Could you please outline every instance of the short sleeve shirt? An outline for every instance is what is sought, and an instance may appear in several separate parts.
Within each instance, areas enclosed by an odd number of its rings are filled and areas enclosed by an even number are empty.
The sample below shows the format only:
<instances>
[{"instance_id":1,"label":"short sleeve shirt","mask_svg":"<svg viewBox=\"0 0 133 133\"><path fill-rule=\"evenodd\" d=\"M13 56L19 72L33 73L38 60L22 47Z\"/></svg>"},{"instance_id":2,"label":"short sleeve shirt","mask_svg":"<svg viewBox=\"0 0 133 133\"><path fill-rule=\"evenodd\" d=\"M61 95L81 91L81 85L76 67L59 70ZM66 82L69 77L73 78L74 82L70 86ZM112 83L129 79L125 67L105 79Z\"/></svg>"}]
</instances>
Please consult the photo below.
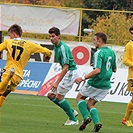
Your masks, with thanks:
<instances>
[{"instance_id":1,"label":"short sleeve shirt","mask_svg":"<svg viewBox=\"0 0 133 133\"><path fill-rule=\"evenodd\" d=\"M100 70L100 73L95 76L92 79L91 77L88 81L88 85L89 84L92 86L96 88L103 89L107 89L111 88L110 79L112 75L114 69L115 71L116 67L116 56L113 50L107 47L101 47L96 53L95 51L94 58L94 69L97 68L101 69Z\"/></svg>"},{"instance_id":2,"label":"short sleeve shirt","mask_svg":"<svg viewBox=\"0 0 133 133\"><path fill-rule=\"evenodd\" d=\"M54 47L55 55L58 61L62 67L63 69L64 64L68 64L69 66L69 70L73 70L77 69L76 64L74 61L74 59L72 55L72 53L69 47L62 41L60 41L60 44L58 46L54 45Z\"/></svg>"}]
</instances>

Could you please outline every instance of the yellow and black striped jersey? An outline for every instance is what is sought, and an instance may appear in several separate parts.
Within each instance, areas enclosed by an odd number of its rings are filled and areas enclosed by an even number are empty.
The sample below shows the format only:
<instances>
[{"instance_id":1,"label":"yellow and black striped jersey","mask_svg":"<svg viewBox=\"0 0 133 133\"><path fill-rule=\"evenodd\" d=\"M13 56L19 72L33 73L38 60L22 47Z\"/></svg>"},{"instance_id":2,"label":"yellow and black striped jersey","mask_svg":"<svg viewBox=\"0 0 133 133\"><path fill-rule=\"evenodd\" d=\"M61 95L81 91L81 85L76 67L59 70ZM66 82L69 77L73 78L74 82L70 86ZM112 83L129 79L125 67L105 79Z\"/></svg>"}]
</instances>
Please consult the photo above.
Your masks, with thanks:
<instances>
[{"instance_id":1,"label":"yellow and black striped jersey","mask_svg":"<svg viewBox=\"0 0 133 133\"><path fill-rule=\"evenodd\" d=\"M14 67L16 71L15 74L16 74L22 78L23 78L23 71L32 53L41 53L49 57L51 57L52 52L48 49L32 42L25 40L24 40L20 38L13 38L15 39L10 39L6 40L2 43L0 45L0 51L6 50L7 52L7 56L5 69L8 70L12 67Z\"/></svg>"}]
</instances>

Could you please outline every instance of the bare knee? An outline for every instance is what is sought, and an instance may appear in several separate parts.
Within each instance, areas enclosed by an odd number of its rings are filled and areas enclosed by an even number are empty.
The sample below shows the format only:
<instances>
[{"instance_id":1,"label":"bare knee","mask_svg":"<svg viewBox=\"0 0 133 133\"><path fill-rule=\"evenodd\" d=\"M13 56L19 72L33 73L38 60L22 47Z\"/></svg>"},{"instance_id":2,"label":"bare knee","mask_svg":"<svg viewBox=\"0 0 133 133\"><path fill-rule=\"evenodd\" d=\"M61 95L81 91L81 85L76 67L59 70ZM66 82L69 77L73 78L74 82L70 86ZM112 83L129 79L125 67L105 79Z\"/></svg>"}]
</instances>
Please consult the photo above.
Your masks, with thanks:
<instances>
[{"instance_id":1,"label":"bare knee","mask_svg":"<svg viewBox=\"0 0 133 133\"><path fill-rule=\"evenodd\" d=\"M85 100L87 98L83 96L79 93L78 94L76 98L76 101L79 102L81 100Z\"/></svg>"},{"instance_id":2,"label":"bare knee","mask_svg":"<svg viewBox=\"0 0 133 133\"><path fill-rule=\"evenodd\" d=\"M98 101L94 101L96 100L90 98L87 103L88 109L90 109L94 107L97 102Z\"/></svg>"},{"instance_id":3,"label":"bare knee","mask_svg":"<svg viewBox=\"0 0 133 133\"><path fill-rule=\"evenodd\" d=\"M56 97L57 100L62 100L64 97L64 95L57 94Z\"/></svg>"},{"instance_id":4,"label":"bare knee","mask_svg":"<svg viewBox=\"0 0 133 133\"><path fill-rule=\"evenodd\" d=\"M53 99L56 95L52 93L48 93L47 97L50 99Z\"/></svg>"}]
</instances>

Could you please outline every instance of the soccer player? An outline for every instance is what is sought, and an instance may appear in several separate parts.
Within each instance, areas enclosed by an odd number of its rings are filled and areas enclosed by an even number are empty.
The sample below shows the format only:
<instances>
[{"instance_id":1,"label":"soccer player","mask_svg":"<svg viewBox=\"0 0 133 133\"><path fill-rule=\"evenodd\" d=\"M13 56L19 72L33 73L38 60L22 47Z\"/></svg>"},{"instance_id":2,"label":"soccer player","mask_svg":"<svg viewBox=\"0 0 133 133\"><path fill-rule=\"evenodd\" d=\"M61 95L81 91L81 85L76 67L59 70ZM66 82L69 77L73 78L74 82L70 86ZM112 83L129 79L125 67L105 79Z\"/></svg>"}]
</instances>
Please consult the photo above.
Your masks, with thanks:
<instances>
[{"instance_id":1,"label":"soccer player","mask_svg":"<svg viewBox=\"0 0 133 133\"><path fill-rule=\"evenodd\" d=\"M19 25L15 24L8 29L8 33L10 37L11 38L4 41L4 42L0 44L0 52L4 50L8 51L7 52L7 55L6 64L4 68L6 70L3 74L2 76L1 83L3 83L4 84L0 86L0 107L2 106L4 101L6 97L11 91L15 91L17 86L23 78L23 71L32 53L41 53L45 55L45 58L47 62L50 58L52 53L50 50L39 45L29 41L21 39L22 33L22 29ZM7 82L7 79L10 70L10 80L9 77ZM4 85L5 81L7 85ZM8 88L7 86L8 84Z\"/></svg>"},{"instance_id":2,"label":"soccer player","mask_svg":"<svg viewBox=\"0 0 133 133\"><path fill-rule=\"evenodd\" d=\"M129 30L130 34L131 34L131 38L132 40L131 40L126 44L123 56L123 62L127 67L128 65L128 80L127 78L128 82L128 85L127 90L131 92L132 94L132 98L127 105L126 112L125 111L125 116L122 120L122 124L123 124L130 127L133 126L132 121L130 119L133 109L133 57L132 59L133 55L133 27L132 25Z\"/></svg>"},{"instance_id":3,"label":"soccer player","mask_svg":"<svg viewBox=\"0 0 133 133\"><path fill-rule=\"evenodd\" d=\"M61 74L60 75L58 79L52 84L52 88L51 92L48 93L48 98L57 105L65 111L69 118L68 119L64 124L65 125L78 125L78 121L76 117L77 114L78 116L78 112L77 111L72 109L68 101L64 98L67 93L72 87L76 78L77 77L79 76L76 65L73 58L72 53L69 47L61 40L60 39L60 30L56 27L51 27L53 28L49 29L49 33L50 39L52 43L54 46L55 55L60 64L62 68Z\"/></svg>"},{"instance_id":4,"label":"soccer player","mask_svg":"<svg viewBox=\"0 0 133 133\"><path fill-rule=\"evenodd\" d=\"M83 122L79 128L79 130L83 130L86 128L87 124L93 121L94 125L93 132L98 132L102 126L98 113L98 111L95 107L95 105L96 103L101 101L107 95L108 91L111 87L110 80L111 77L113 72L116 72L116 56L113 50L106 46L107 37L104 32L99 32L94 35L94 43L95 45L98 49L94 54L93 70L89 73L83 76L76 79L75 82L78 84L83 81L88 80L81 88L76 98L78 105L78 107L83 118ZM89 98L89 99L86 104L85 98Z\"/></svg>"}]
</instances>

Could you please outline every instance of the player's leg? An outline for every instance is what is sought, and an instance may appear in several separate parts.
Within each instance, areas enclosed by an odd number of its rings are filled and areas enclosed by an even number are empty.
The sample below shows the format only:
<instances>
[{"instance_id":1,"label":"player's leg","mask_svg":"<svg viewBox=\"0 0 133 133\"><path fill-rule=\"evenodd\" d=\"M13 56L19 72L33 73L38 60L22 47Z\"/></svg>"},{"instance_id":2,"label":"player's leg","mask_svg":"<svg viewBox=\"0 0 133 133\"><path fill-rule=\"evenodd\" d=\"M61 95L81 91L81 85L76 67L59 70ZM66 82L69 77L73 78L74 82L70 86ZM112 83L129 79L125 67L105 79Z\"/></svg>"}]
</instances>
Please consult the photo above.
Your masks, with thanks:
<instances>
[{"instance_id":1,"label":"player's leg","mask_svg":"<svg viewBox=\"0 0 133 133\"><path fill-rule=\"evenodd\" d=\"M79 110L84 120L83 121L79 128L79 130L84 130L86 128L87 124L89 124L91 122L91 118L89 116L88 108L85 100L87 97L81 95L80 92L79 92L76 98L76 102L77 100Z\"/></svg>"},{"instance_id":2,"label":"player's leg","mask_svg":"<svg viewBox=\"0 0 133 133\"><path fill-rule=\"evenodd\" d=\"M123 124L130 127L133 126L132 121L130 120L130 117L131 117L133 111L133 96L132 96L132 100L129 101L129 103L127 104L127 107L126 107L125 117L122 119L122 124ZM133 95L133 94L132 94Z\"/></svg>"},{"instance_id":3,"label":"player's leg","mask_svg":"<svg viewBox=\"0 0 133 133\"><path fill-rule=\"evenodd\" d=\"M87 103L88 107L88 108L90 111L91 117L93 121L94 125L93 132L97 132L101 129L99 128L102 128L102 122L101 124L99 116L98 111L95 107L95 104L98 102L102 101L104 99L108 92L108 90L103 90L99 88L99 89L92 87L91 88L89 92L90 94L87 95L90 97Z\"/></svg>"},{"instance_id":4,"label":"player's leg","mask_svg":"<svg viewBox=\"0 0 133 133\"><path fill-rule=\"evenodd\" d=\"M0 97L0 106L1 108L3 104L5 99L6 99L7 95L11 92L10 90L6 90ZM7 89L9 88L8 86Z\"/></svg>"},{"instance_id":5,"label":"player's leg","mask_svg":"<svg viewBox=\"0 0 133 133\"><path fill-rule=\"evenodd\" d=\"M61 108L62 108L58 102L59 102L56 98L55 90L53 93L52 91L48 93L47 97L53 102ZM78 112L72 108L71 109L75 117L79 116L78 115Z\"/></svg>"},{"instance_id":6,"label":"player's leg","mask_svg":"<svg viewBox=\"0 0 133 133\"><path fill-rule=\"evenodd\" d=\"M132 95L132 98L127 105L126 109L125 116L122 120L122 124L123 124L130 127L131 126L133 126L132 121L130 119L131 116L133 111L133 94L132 90L133 92L132 83L133 81L131 80L128 81L128 86L127 90L130 91L131 91Z\"/></svg>"},{"instance_id":7,"label":"player's leg","mask_svg":"<svg viewBox=\"0 0 133 133\"><path fill-rule=\"evenodd\" d=\"M68 71L66 75L64 76L62 80L59 84L57 88L57 91L50 92L48 95L48 98L60 107L65 111L69 118L68 119L64 125L77 125L78 123L77 119L76 118L77 114L78 116L78 112L76 110L72 109L68 101L65 99L64 98L68 91L71 90L74 83L76 70L72 71ZM55 95L57 96L53 95L53 94L57 94ZM52 94L50 93L54 93Z\"/></svg>"},{"instance_id":8,"label":"player's leg","mask_svg":"<svg viewBox=\"0 0 133 133\"><path fill-rule=\"evenodd\" d=\"M90 111L91 117L93 121L94 125L93 132L98 132L102 126L102 122L101 124L100 119L98 114L98 110L94 107L97 102L98 101L94 101L96 100L89 98L91 99L89 99L87 104Z\"/></svg>"},{"instance_id":9,"label":"player's leg","mask_svg":"<svg viewBox=\"0 0 133 133\"><path fill-rule=\"evenodd\" d=\"M5 91L0 97L0 107L3 105L4 101L6 98L10 93L10 92L14 91L13 92L15 91L17 86L20 82L22 80L19 76L15 75L11 78L11 82L10 85L8 85L7 89Z\"/></svg>"},{"instance_id":10,"label":"player's leg","mask_svg":"<svg viewBox=\"0 0 133 133\"><path fill-rule=\"evenodd\" d=\"M8 87L8 85L15 72L15 69L13 68L11 68L9 72L7 72L3 71L5 72L2 76L1 74L2 78L0 84L0 96L1 94L0 99L0 108L3 104L5 99L5 95L4 97L3 94L6 90Z\"/></svg>"},{"instance_id":11,"label":"player's leg","mask_svg":"<svg viewBox=\"0 0 133 133\"><path fill-rule=\"evenodd\" d=\"M76 115L75 112L71 107L68 101L64 98L67 93L69 90L65 89L60 86L58 86L57 95L56 94L56 99L58 102L58 103L60 106L65 112L68 116L69 118L65 123L64 125L78 125L78 121L75 115Z\"/></svg>"},{"instance_id":12,"label":"player's leg","mask_svg":"<svg viewBox=\"0 0 133 133\"><path fill-rule=\"evenodd\" d=\"M56 99L57 90L55 89L56 90L52 89L51 90L48 94L47 97L53 102L57 105L60 106L58 103L58 101Z\"/></svg>"},{"instance_id":13,"label":"player's leg","mask_svg":"<svg viewBox=\"0 0 133 133\"><path fill-rule=\"evenodd\" d=\"M59 105L57 98L56 100L56 96L57 92L56 91L52 91L48 93L47 97L53 102L60 107L61 107L60 104ZM78 115L78 112L72 108L71 109L75 117L79 116Z\"/></svg>"},{"instance_id":14,"label":"player's leg","mask_svg":"<svg viewBox=\"0 0 133 133\"><path fill-rule=\"evenodd\" d=\"M56 96L57 92L55 95L55 91L52 91L48 93L47 97L53 102L60 107L60 103L59 105L57 98L56 100ZM71 108L73 113L74 113L75 117L76 116L78 115L77 111Z\"/></svg>"},{"instance_id":15,"label":"player's leg","mask_svg":"<svg viewBox=\"0 0 133 133\"><path fill-rule=\"evenodd\" d=\"M0 83L0 95L2 95L4 93L8 86L9 81L10 81L13 76L15 72L15 69L13 68L11 68L9 72L7 70L2 76L2 81Z\"/></svg>"},{"instance_id":16,"label":"player's leg","mask_svg":"<svg viewBox=\"0 0 133 133\"><path fill-rule=\"evenodd\" d=\"M58 86L58 91L57 92L55 91L48 93L48 96L47 97L53 102L65 111L69 118L70 119L63 125L67 125L72 124L70 123L71 121L70 120L74 121L74 122L72 122L73 125L77 123L75 123L74 124L75 120L77 122L77 120L75 116L78 114L76 111L71 108L69 102L65 99L64 98L64 97L69 90L63 89L62 87Z\"/></svg>"},{"instance_id":17,"label":"player's leg","mask_svg":"<svg viewBox=\"0 0 133 133\"><path fill-rule=\"evenodd\" d=\"M98 110L94 107L97 102L98 101L94 101L96 100L90 98L87 103L88 107L90 111L91 116L94 123L95 124L99 123L100 121L99 115L98 114Z\"/></svg>"},{"instance_id":18,"label":"player's leg","mask_svg":"<svg viewBox=\"0 0 133 133\"><path fill-rule=\"evenodd\" d=\"M60 83L59 84L58 89L57 87L57 92L56 99L60 101L58 102L63 110L65 111L69 118L68 119L65 123L64 125L78 125L78 121L76 117L77 113L78 115L77 111L74 111L67 100L64 98L66 94L67 94L69 90L71 90L73 85L75 81L75 79L78 75L78 71L76 70L71 71L71 70L67 72Z\"/></svg>"}]
</instances>

